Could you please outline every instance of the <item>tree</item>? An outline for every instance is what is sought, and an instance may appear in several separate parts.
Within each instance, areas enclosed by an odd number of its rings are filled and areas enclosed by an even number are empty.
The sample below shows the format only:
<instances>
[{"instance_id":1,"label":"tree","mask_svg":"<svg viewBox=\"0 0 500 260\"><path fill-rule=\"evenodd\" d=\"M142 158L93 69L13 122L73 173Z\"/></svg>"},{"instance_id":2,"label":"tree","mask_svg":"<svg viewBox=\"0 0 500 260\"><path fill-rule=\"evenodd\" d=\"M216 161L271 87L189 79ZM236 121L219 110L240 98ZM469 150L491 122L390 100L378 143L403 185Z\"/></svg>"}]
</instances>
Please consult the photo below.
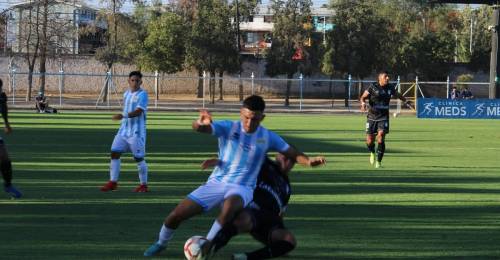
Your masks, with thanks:
<instances>
[{"instance_id":1,"label":"tree","mask_svg":"<svg viewBox=\"0 0 500 260\"><path fill-rule=\"evenodd\" d=\"M462 16L463 29L460 41L462 46L465 46L467 56L465 60L468 61L468 68L474 71L480 70L485 71L489 71L489 65L491 49L491 32L487 29L491 22L492 9L486 6L481 6L480 8L472 9L468 7L464 8ZM472 30L470 31L471 21L472 23Z\"/></svg>"},{"instance_id":2,"label":"tree","mask_svg":"<svg viewBox=\"0 0 500 260\"><path fill-rule=\"evenodd\" d=\"M236 39L236 35L231 23L231 18L229 8L226 2L221 0L209 0L205 1L199 1L196 10L192 23L190 34L186 44L186 66L196 68L199 72L205 70L209 72L211 78L209 87L211 95L212 103L215 102L215 82L214 80L216 71L227 71L227 64L232 64L232 62L238 54L235 43Z\"/></svg>"},{"instance_id":3,"label":"tree","mask_svg":"<svg viewBox=\"0 0 500 260\"><path fill-rule=\"evenodd\" d=\"M33 75L35 63L37 59L39 50L40 42L39 34L40 14L40 2L38 1L33 2L30 0L30 1L26 9L20 10L26 14L19 20L20 28L24 34L19 35L19 40L22 44L22 48L19 50L23 55L28 65L28 88L26 96L26 101L31 101L31 94L33 83Z\"/></svg>"},{"instance_id":4,"label":"tree","mask_svg":"<svg viewBox=\"0 0 500 260\"><path fill-rule=\"evenodd\" d=\"M47 59L59 56L68 51L70 46L64 46L64 42L72 42L75 36L75 28L71 19L64 18L65 15L58 13L57 5L64 5L67 3L50 0L42 0L40 1L31 1L19 7L19 33L16 40L20 43L18 51L24 57L28 66L28 88L26 97L26 101L30 100L33 87L33 76L35 65L38 59L40 76L39 79L39 91L43 93L45 90L45 83L46 63ZM59 17L61 14L63 18Z\"/></svg>"},{"instance_id":5,"label":"tree","mask_svg":"<svg viewBox=\"0 0 500 260\"><path fill-rule=\"evenodd\" d=\"M293 76L299 69L301 64L303 64L303 60L307 60L309 56L307 49L304 43L311 32L312 26L308 26L310 19L312 2L309 0L290 0L286 1L280 0L272 0L272 9L274 13L274 25L272 35L273 38L271 47L266 56L266 74L273 76L286 74L287 78L287 82L285 98L285 106L289 106L290 91L291 85L291 80Z\"/></svg>"},{"instance_id":6,"label":"tree","mask_svg":"<svg viewBox=\"0 0 500 260\"><path fill-rule=\"evenodd\" d=\"M106 65L107 71L111 71L114 64L119 62L124 63L130 63L135 61L134 59L139 55L142 44L143 38L145 36L144 29L131 17L119 12L125 0L111 0L107 1L101 0L103 3L107 3L107 7L99 14L97 23L104 23L107 25L107 29L104 35L105 46L101 47L96 50L95 58L102 63ZM110 82L105 81L103 101L107 100L107 95Z\"/></svg>"},{"instance_id":7,"label":"tree","mask_svg":"<svg viewBox=\"0 0 500 260\"><path fill-rule=\"evenodd\" d=\"M378 1L371 0L365 1L343 0L338 0L332 2L332 7L335 11L335 15L332 22L336 25L333 30L329 32L329 40L327 44L326 51L323 61L323 71L329 72L331 76L335 72L340 75L349 74L361 79L371 74L375 70L380 59L378 55L384 55L382 45L388 40L387 36L389 27L386 19L377 13Z\"/></svg>"},{"instance_id":8,"label":"tree","mask_svg":"<svg viewBox=\"0 0 500 260\"><path fill-rule=\"evenodd\" d=\"M157 70L166 73L174 73L182 70L185 57L185 47L183 39L187 38L186 33L187 29L183 22L182 18L178 15L172 12L165 12L159 17L150 21L147 27L147 35L144 42L143 51L139 59L139 63L142 68L153 71Z\"/></svg>"}]
</instances>

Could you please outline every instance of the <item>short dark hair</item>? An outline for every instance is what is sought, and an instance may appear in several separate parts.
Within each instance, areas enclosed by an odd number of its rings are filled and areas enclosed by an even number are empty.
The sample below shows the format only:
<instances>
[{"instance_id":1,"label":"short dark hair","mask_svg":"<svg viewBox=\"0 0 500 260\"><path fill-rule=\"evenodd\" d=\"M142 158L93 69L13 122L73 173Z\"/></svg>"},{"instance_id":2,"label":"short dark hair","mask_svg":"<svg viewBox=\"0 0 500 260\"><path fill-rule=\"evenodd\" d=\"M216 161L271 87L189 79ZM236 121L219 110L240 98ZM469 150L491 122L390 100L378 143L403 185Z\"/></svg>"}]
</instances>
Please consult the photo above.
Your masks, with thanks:
<instances>
[{"instance_id":1,"label":"short dark hair","mask_svg":"<svg viewBox=\"0 0 500 260\"><path fill-rule=\"evenodd\" d=\"M265 103L264 99L260 96L256 95L252 95L248 97L243 101L243 107L248 109L252 111L257 111L264 112L265 108Z\"/></svg>"},{"instance_id":2,"label":"short dark hair","mask_svg":"<svg viewBox=\"0 0 500 260\"><path fill-rule=\"evenodd\" d=\"M140 78L141 80L143 76L141 72L139 71L133 71L129 73L129 78L133 77L131 76L136 76Z\"/></svg>"},{"instance_id":3,"label":"short dark hair","mask_svg":"<svg viewBox=\"0 0 500 260\"><path fill-rule=\"evenodd\" d=\"M389 72L386 70L380 70L377 75L385 74L389 75Z\"/></svg>"},{"instance_id":4,"label":"short dark hair","mask_svg":"<svg viewBox=\"0 0 500 260\"><path fill-rule=\"evenodd\" d=\"M0 90L3 86L3 82L1 78L0 81Z\"/></svg>"}]
</instances>

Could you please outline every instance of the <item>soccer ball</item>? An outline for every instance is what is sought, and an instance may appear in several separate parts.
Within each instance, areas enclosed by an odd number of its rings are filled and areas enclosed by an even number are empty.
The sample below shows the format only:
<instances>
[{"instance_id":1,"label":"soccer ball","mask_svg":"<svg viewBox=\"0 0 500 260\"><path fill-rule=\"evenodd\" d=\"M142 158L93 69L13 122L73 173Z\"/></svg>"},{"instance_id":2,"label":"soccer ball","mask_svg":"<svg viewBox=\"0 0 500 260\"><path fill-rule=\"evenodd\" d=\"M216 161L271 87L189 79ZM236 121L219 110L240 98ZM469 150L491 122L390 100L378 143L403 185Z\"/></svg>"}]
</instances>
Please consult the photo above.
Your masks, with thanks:
<instances>
[{"instance_id":1,"label":"soccer ball","mask_svg":"<svg viewBox=\"0 0 500 260\"><path fill-rule=\"evenodd\" d=\"M208 242L208 241L205 237L201 236L193 236L187 240L184 246L184 253L187 260L204 260L205 256L203 255L202 248L204 244Z\"/></svg>"}]
</instances>

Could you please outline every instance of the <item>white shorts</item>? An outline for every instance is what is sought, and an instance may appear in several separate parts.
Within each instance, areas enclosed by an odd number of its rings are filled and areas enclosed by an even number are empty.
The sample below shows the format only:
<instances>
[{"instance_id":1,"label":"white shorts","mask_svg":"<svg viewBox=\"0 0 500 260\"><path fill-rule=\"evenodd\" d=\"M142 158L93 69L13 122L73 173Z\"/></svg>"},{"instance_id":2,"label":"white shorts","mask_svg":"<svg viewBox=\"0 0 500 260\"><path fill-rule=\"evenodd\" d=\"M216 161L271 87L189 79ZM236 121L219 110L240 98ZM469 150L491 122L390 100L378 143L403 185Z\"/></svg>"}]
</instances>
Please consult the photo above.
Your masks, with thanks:
<instances>
[{"instance_id":1,"label":"white shorts","mask_svg":"<svg viewBox=\"0 0 500 260\"><path fill-rule=\"evenodd\" d=\"M122 153L126 152L130 152L133 154L134 158L144 158L145 156L145 142L144 138L135 136L127 138L117 134L114 138L111 148L111 151L114 152Z\"/></svg>"},{"instance_id":2,"label":"white shorts","mask_svg":"<svg viewBox=\"0 0 500 260\"><path fill-rule=\"evenodd\" d=\"M198 204L202 207L204 211L208 211L214 207L222 204L225 199L231 196L236 195L240 196L243 201L245 207L252 201L253 197L253 189L249 187L236 184L232 184L220 182L210 181L200 186L195 190L188 195L187 197Z\"/></svg>"}]
</instances>

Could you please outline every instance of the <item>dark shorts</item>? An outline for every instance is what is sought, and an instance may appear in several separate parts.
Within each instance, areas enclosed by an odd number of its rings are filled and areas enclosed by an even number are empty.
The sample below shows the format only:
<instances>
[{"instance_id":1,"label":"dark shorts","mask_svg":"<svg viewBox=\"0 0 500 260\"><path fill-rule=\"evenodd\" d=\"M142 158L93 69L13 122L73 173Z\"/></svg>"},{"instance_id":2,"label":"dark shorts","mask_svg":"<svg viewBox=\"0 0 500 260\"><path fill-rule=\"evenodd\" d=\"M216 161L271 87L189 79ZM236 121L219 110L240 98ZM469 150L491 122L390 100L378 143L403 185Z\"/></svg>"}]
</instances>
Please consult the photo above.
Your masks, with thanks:
<instances>
[{"instance_id":1,"label":"dark shorts","mask_svg":"<svg viewBox=\"0 0 500 260\"><path fill-rule=\"evenodd\" d=\"M389 133L389 120L383 120L379 121L367 120L366 125L366 134L375 135L379 132L377 131L383 131L385 135Z\"/></svg>"},{"instance_id":2,"label":"dark shorts","mask_svg":"<svg viewBox=\"0 0 500 260\"><path fill-rule=\"evenodd\" d=\"M254 227L250 233L255 239L265 244L270 244L271 240L271 235L274 230L281 229L285 229L285 227L282 218L275 213L269 211L253 209L249 209L249 212L252 216L254 223Z\"/></svg>"}]
</instances>

